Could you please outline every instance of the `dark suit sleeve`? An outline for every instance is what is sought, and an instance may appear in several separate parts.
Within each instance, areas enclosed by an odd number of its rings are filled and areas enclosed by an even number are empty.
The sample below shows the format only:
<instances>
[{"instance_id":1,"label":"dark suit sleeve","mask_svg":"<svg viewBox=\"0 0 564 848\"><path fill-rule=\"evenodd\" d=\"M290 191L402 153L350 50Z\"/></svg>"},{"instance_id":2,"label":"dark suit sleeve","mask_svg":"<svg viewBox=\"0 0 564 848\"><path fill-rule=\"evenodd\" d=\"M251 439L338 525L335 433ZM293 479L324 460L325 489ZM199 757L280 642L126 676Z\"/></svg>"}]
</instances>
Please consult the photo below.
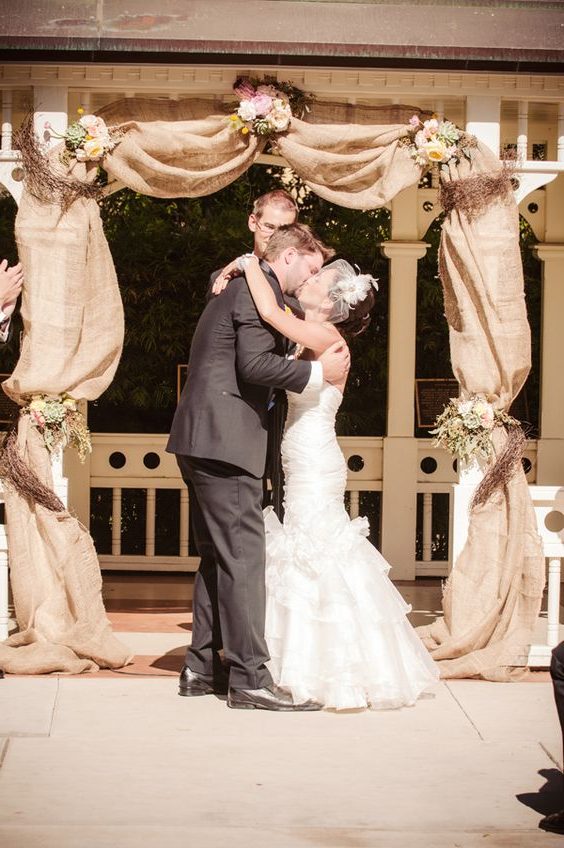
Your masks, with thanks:
<instances>
[{"instance_id":1,"label":"dark suit sleeve","mask_svg":"<svg viewBox=\"0 0 564 848\"><path fill-rule=\"evenodd\" d=\"M276 347L276 331L260 320L244 278L239 280L232 280L229 285L237 288L233 314L236 331L236 341L237 371L246 382L278 388L288 389L297 393L301 393L309 381L311 374L311 362L297 360L288 360L274 352Z\"/></svg>"},{"instance_id":2,"label":"dark suit sleeve","mask_svg":"<svg viewBox=\"0 0 564 848\"><path fill-rule=\"evenodd\" d=\"M210 301L215 296L212 292L212 287L217 277L222 269L218 269L213 272L210 276L206 292L206 303Z\"/></svg>"}]
</instances>

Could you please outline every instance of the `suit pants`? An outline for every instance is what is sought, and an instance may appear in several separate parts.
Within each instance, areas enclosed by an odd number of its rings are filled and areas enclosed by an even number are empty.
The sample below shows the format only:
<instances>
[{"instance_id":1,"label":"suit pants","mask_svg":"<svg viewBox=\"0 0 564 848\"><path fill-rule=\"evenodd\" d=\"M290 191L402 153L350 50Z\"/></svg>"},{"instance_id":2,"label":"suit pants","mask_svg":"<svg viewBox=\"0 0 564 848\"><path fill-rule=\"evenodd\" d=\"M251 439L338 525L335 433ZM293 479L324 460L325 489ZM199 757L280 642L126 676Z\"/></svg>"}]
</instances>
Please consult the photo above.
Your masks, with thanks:
<instances>
[{"instance_id":1,"label":"suit pants","mask_svg":"<svg viewBox=\"0 0 564 848\"><path fill-rule=\"evenodd\" d=\"M553 649L550 668L550 672L553 684L555 701L560 724L564 739L564 640Z\"/></svg>"},{"instance_id":2,"label":"suit pants","mask_svg":"<svg viewBox=\"0 0 564 848\"><path fill-rule=\"evenodd\" d=\"M217 653L221 646L230 669L230 687L255 689L270 685L272 678L266 666L269 657L264 635L265 615L265 544L262 508L262 481L235 466L213 460L177 455L177 461L189 491L192 525L201 562L194 586L192 643L186 654L186 665L194 672L210 675L217 671Z\"/></svg>"}]
</instances>

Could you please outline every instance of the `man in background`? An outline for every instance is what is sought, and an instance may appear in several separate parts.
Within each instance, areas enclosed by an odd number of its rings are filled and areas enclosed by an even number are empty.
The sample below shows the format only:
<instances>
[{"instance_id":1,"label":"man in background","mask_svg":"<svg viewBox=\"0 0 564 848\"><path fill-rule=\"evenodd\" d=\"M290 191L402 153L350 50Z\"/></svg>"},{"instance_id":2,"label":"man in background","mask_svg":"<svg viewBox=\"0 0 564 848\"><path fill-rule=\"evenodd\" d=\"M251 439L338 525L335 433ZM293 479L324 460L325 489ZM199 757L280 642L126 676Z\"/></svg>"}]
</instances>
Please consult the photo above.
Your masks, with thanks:
<instances>
[{"instance_id":1,"label":"man in background","mask_svg":"<svg viewBox=\"0 0 564 848\"><path fill-rule=\"evenodd\" d=\"M271 236L281 226L296 223L298 215L298 207L293 197L286 190L278 189L259 196L254 202L253 207L248 219L248 227L253 235L253 253L262 259ZM283 475L280 458L280 449L287 409L286 392L275 391L269 413L267 459L265 477L263 481L263 506L273 505L278 516L282 520ZM211 288L222 268L212 273L208 288L208 300L211 296ZM292 298L285 295L285 300L295 312L298 303ZM268 480L272 484L269 490Z\"/></svg>"}]
</instances>

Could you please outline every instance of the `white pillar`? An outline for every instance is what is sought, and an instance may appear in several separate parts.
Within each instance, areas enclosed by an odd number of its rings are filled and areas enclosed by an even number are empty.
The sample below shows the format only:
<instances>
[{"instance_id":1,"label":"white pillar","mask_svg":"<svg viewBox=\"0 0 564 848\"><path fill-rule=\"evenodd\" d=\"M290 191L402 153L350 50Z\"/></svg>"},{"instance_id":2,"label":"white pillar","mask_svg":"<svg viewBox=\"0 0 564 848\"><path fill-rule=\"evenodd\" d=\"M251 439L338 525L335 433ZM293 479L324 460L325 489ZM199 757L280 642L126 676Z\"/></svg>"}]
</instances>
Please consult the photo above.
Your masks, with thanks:
<instances>
[{"instance_id":1,"label":"white pillar","mask_svg":"<svg viewBox=\"0 0 564 848\"><path fill-rule=\"evenodd\" d=\"M34 124L36 132L41 141L48 141L45 137L45 122L48 121L58 133L62 133L66 130L68 123L68 91L66 87L46 86L35 86L33 92L33 98L35 114L34 119ZM51 147L59 143L60 139L52 138L47 142Z\"/></svg>"},{"instance_id":2,"label":"white pillar","mask_svg":"<svg viewBox=\"0 0 564 848\"><path fill-rule=\"evenodd\" d=\"M452 551L451 567L455 567L457 560L467 542L470 516L470 506L477 487L484 476L485 460L475 456L469 463L458 462L458 483L453 485L452 508L453 512L451 525L452 541L451 547Z\"/></svg>"},{"instance_id":3,"label":"white pillar","mask_svg":"<svg viewBox=\"0 0 564 848\"><path fill-rule=\"evenodd\" d=\"M528 101L519 101L518 108L518 125L517 148L517 156L520 161L526 161L528 154Z\"/></svg>"},{"instance_id":4,"label":"white pillar","mask_svg":"<svg viewBox=\"0 0 564 848\"><path fill-rule=\"evenodd\" d=\"M500 151L500 117L501 101L500 97L488 95L471 95L466 97L466 131L475 136L491 148L497 156Z\"/></svg>"},{"instance_id":5,"label":"white pillar","mask_svg":"<svg viewBox=\"0 0 564 848\"><path fill-rule=\"evenodd\" d=\"M562 324L564 313L564 243L556 244L543 243L536 246L534 250L539 259L543 261L543 291L542 300L540 434L537 457L537 485L561 485L564 481L564 369L562 365Z\"/></svg>"},{"instance_id":6,"label":"white pillar","mask_svg":"<svg viewBox=\"0 0 564 848\"><path fill-rule=\"evenodd\" d=\"M387 434L383 443L382 544L382 552L393 568L392 579L415 579L416 508L417 486L417 441L414 437L414 397L417 285L417 261L425 255L428 245L418 240L403 240L414 229L417 214L416 191L402 192L392 204L392 235L394 240L381 244L382 253L390 260L389 289L388 389Z\"/></svg>"},{"instance_id":7,"label":"white pillar","mask_svg":"<svg viewBox=\"0 0 564 848\"><path fill-rule=\"evenodd\" d=\"M564 161L564 103L560 101L558 109L557 143L557 159L559 162Z\"/></svg>"},{"instance_id":8,"label":"white pillar","mask_svg":"<svg viewBox=\"0 0 564 848\"><path fill-rule=\"evenodd\" d=\"M1 139L1 151L4 153L12 150L12 105L13 95L12 91L8 89L4 89L2 92L2 116Z\"/></svg>"}]
</instances>

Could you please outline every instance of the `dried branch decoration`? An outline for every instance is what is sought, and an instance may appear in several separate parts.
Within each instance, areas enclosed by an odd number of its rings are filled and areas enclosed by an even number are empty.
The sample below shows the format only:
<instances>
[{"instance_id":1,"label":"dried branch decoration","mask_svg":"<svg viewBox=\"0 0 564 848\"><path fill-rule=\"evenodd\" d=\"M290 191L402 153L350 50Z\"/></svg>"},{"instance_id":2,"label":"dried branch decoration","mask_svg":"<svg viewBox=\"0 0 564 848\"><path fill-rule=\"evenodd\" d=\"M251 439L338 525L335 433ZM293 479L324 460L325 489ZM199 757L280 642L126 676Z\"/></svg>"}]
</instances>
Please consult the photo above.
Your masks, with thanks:
<instances>
[{"instance_id":1,"label":"dried branch decoration","mask_svg":"<svg viewBox=\"0 0 564 848\"><path fill-rule=\"evenodd\" d=\"M505 487L517 472L521 462L526 443L526 437L521 426L511 426L508 430L508 438L502 452L487 472L474 493L471 504L471 510L487 502L496 490Z\"/></svg>"},{"instance_id":2,"label":"dried branch decoration","mask_svg":"<svg viewBox=\"0 0 564 848\"><path fill-rule=\"evenodd\" d=\"M441 181L439 192L439 202L447 214L454 210L465 214L469 221L478 217L497 199L509 201L512 191L512 165L504 163L503 167L495 174L481 174L452 181Z\"/></svg>"},{"instance_id":3,"label":"dried branch decoration","mask_svg":"<svg viewBox=\"0 0 564 848\"><path fill-rule=\"evenodd\" d=\"M41 481L30 467L24 461L19 452L17 444L17 426L15 422L7 434L0 455L0 476L4 482L8 484L23 497L53 512L58 513L66 512L65 506L55 493Z\"/></svg>"},{"instance_id":4,"label":"dried branch decoration","mask_svg":"<svg viewBox=\"0 0 564 848\"><path fill-rule=\"evenodd\" d=\"M14 135L14 145L21 153L24 172L24 179L26 188L38 201L46 203L58 203L65 212L78 198L97 199L101 196L102 186L94 182L87 182L68 176L63 169L63 165L57 174L53 160L48 157L39 142L35 133L33 112L29 112L25 118L20 128Z\"/></svg>"}]
</instances>

